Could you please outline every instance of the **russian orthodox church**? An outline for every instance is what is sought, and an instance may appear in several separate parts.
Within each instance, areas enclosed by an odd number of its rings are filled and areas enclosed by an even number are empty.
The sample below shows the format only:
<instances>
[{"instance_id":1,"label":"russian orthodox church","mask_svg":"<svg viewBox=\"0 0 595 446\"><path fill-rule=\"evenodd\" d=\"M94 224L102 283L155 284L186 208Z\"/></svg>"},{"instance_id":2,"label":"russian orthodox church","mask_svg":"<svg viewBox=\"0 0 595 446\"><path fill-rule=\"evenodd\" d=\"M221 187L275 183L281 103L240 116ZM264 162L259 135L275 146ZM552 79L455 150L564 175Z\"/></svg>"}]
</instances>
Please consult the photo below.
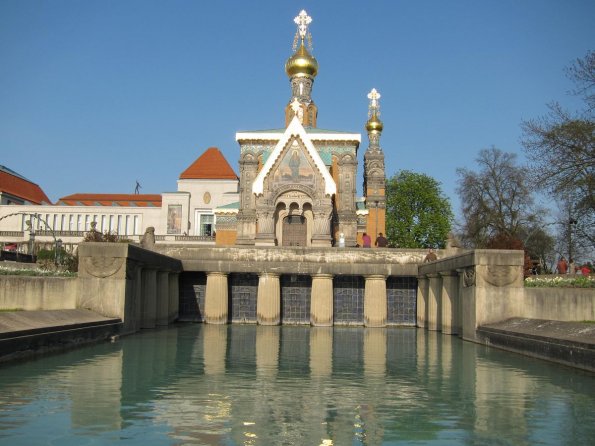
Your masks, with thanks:
<instances>
[{"instance_id":1,"label":"russian orthodox church","mask_svg":"<svg viewBox=\"0 0 595 446\"><path fill-rule=\"evenodd\" d=\"M312 96L313 84L318 71L318 62L312 54L311 37L308 27L312 20L304 10L294 20L297 25L292 54L284 66L290 81L291 95L285 110L285 128L272 130L237 132L236 139L240 145L239 176L239 204L217 209L217 244L229 244L263 246L339 246L339 240L347 246L361 245L363 233L367 232L373 239L381 232L385 234L385 179L384 156L379 143L383 126L379 118L379 94L374 88L370 93L369 118L366 124L370 144L364 155L364 198L356 197L357 155L362 136L358 133L321 129L317 126L318 110Z\"/></svg>"},{"instance_id":2,"label":"russian orthodox church","mask_svg":"<svg viewBox=\"0 0 595 446\"><path fill-rule=\"evenodd\" d=\"M179 175L177 191L158 194L108 194L78 193L62 197L53 205L38 185L0 165L0 243L27 245L33 237L39 244L55 243L59 238L74 249L94 222L98 231L111 233L137 242L147 230L153 231L158 244L244 245L249 246L363 246L363 234L368 233L373 241L379 232L385 233L385 178L384 155L380 146L380 138L383 126L379 118L379 93L374 89L368 94L369 112L366 127L370 143L364 155L363 197L356 197L357 157L362 135L358 133L322 129L317 126L318 110L311 95L319 63L312 55L311 38L308 28L312 20L304 10L294 20L297 26L292 53L284 66L292 89L285 110L285 126L279 129L237 132L236 137L240 147L239 178L219 150L212 146ZM27 227L27 219L35 221Z\"/></svg>"}]
</instances>

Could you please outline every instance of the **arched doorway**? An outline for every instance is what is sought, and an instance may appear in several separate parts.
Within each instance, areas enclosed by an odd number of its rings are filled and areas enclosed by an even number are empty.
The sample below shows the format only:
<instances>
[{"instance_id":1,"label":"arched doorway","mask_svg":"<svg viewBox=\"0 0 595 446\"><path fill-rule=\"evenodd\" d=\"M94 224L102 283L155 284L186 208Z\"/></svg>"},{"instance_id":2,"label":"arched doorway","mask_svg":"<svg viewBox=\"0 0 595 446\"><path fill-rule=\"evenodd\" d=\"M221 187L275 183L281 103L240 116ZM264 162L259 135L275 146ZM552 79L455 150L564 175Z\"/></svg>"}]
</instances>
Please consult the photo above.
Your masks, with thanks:
<instances>
[{"instance_id":1,"label":"arched doorway","mask_svg":"<svg viewBox=\"0 0 595 446\"><path fill-rule=\"evenodd\" d=\"M283 219L282 228L282 246L307 246L307 223L306 218L302 215L288 215Z\"/></svg>"}]
</instances>

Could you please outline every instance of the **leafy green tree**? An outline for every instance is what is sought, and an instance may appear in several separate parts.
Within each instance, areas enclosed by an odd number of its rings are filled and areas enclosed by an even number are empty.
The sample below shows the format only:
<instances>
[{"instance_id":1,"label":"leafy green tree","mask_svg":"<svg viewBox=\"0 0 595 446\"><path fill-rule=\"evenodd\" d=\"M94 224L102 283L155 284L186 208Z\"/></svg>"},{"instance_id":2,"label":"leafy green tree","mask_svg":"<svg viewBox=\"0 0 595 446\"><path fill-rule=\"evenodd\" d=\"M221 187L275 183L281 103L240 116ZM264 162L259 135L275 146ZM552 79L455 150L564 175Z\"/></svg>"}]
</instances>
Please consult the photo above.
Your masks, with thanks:
<instances>
[{"instance_id":1,"label":"leafy green tree","mask_svg":"<svg viewBox=\"0 0 595 446\"><path fill-rule=\"evenodd\" d=\"M439 182L427 175L403 170L387 180L386 189L386 223L387 237L391 246L411 248L424 248L428 247L443 248L451 227L453 216L449 199L442 194Z\"/></svg>"}]
</instances>

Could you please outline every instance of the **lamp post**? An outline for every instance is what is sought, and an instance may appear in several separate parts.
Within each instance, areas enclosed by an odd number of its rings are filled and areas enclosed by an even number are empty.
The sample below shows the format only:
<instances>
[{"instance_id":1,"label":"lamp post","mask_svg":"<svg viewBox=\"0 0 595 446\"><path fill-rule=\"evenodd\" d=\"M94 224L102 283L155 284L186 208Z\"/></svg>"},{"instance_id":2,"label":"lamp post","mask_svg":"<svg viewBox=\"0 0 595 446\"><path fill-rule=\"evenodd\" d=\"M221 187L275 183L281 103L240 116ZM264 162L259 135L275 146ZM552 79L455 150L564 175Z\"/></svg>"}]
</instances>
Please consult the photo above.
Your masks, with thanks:
<instances>
[{"instance_id":1,"label":"lamp post","mask_svg":"<svg viewBox=\"0 0 595 446\"><path fill-rule=\"evenodd\" d=\"M577 225L577 220L572 218L569 211L568 230L568 259L569 263L572 258L572 235L573 225Z\"/></svg>"}]
</instances>

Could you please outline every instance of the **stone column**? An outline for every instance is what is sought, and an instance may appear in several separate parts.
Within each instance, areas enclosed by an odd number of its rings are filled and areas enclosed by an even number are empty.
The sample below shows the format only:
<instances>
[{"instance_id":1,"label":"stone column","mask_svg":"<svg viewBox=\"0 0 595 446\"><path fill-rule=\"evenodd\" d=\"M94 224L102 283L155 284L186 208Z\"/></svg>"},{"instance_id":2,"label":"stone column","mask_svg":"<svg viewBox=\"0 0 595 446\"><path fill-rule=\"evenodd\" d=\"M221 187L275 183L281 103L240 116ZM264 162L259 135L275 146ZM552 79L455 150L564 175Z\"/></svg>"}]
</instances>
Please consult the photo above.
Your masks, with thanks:
<instances>
[{"instance_id":1,"label":"stone column","mask_svg":"<svg viewBox=\"0 0 595 446\"><path fill-rule=\"evenodd\" d=\"M261 325L279 325L281 321L280 294L280 287L279 274L273 273L266 272L259 274L259 280L257 296L257 323Z\"/></svg>"},{"instance_id":2,"label":"stone column","mask_svg":"<svg viewBox=\"0 0 595 446\"><path fill-rule=\"evenodd\" d=\"M256 213L257 219L257 231L255 243L258 246L275 246L275 224L274 226L275 209L270 207L264 207L263 209L259 209Z\"/></svg>"},{"instance_id":3,"label":"stone column","mask_svg":"<svg viewBox=\"0 0 595 446\"><path fill-rule=\"evenodd\" d=\"M142 303L141 305L142 311L140 328L155 328L156 322L156 317L157 309L156 305L157 291L157 278L155 269L143 268L142 273L142 286L141 297Z\"/></svg>"},{"instance_id":4,"label":"stone column","mask_svg":"<svg viewBox=\"0 0 595 446\"><path fill-rule=\"evenodd\" d=\"M211 324L226 324L228 319L228 282L226 273L218 272L207 272L207 280L205 294L205 322Z\"/></svg>"},{"instance_id":5,"label":"stone column","mask_svg":"<svg viewBox=\"0 0 595 446\"><path fill-rule=\"evenodd\" d=\"M157 288L156 311L156 325L168 325L169 309L169 273L166 271L158 271L157 274Z\"/></svg>"},{"instance_id":6,"label":"stone column","mask_svg":"<svg viewBox=\"0 0 595 446\"><path fill-rule=\"evenodd\" d=\"M442 279L441 302L441 325L443 334L457 334L457 324L458 326L457 318L458 304L457 306L458 283L459 279L457 271L451 271L449 272L441 272Z\"/></svg>"},{"instance_id":7,"label":"stone column","mask_svg":"<svg viewBox=\"0 0 595 446\"><path fill-rule=\"evenodd\" d=\"M367 275L365 279L364 310L364 325L368 327L385 327L387 318L387 306L386 283L386 277L382 275Z\"/></svg>"},{"instance_id":8,"label":"stone column","mask_svg":"<svg viewBox=\"0 0 595 446\"><path fill-rule=\"evenodd\" d=\"M168 315L168 322L171 323L177 320L179 315L179 273L169 273L168 280L168 292L169 296Z\"/></svg>"},{"instance_id":9,"label":"stone column","mask_svg":"<svg viewBox=\"0 0 595 446\"><path fill-rule=\"evenodd\" d=\"M427 326L428 330L437 331L441 330L441 311L440 304L441 282L440 276L437 274L428 274L429 279L428 296L427 300L428 304L427 314L428 314Z\"/></svg>"},{"instance_id":10,"label":"stone column","mask_svg":"<svg viewBox=\"0 0 595 446\"><path fill-rule=\"evenodd\" d=\"M131 270L132 294L131 310L130 317L128 321L125 320L125 333L133 333L139 330L141 326L142 316L142 282L143 284L142 275L142 269L140 265L136 264Z\"/></svg>"},{"instance_id":11,"label":"stone column","mask_svg":"<svg viewBox=\"0 0 595 446\"><path fill-rule=\"evenodd\" d=\"M329 274L314 274L312 277L311 302L311 324L314 326L333 326L333 275Z\"/></svg>"},{"instance_id":12,"label":"stone column","mask_svg":"<svg viewBox=\"0 0 595 446\"><path fill-rule=\"evenodd\" d=\"M425 275L424 276L418 276L417 304L416 302L417 314L417 327L423 328L427 328L427 322L428 318L427 307L428 293L429 281Z\"/></svg>"}]
</instances>

